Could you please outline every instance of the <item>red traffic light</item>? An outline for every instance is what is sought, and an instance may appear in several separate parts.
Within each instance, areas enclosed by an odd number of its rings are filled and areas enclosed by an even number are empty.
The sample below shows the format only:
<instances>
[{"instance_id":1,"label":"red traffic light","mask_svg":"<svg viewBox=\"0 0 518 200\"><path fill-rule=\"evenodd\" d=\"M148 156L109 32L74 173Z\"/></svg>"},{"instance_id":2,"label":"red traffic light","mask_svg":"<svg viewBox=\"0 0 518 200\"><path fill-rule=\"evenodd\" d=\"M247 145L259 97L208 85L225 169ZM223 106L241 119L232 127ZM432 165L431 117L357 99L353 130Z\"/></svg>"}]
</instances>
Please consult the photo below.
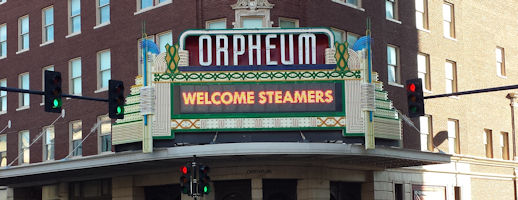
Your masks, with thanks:
<instances>
[{"instance_id":1,"label":"red traffic light","mask_svg":"<svg viewBox=\"0 0 518 200\"><path fill-rule=\"evenodd\" d=\"M416 85L413 83L411 83L407 85L407 89L411 92L415 92L416 90Z\"/></svg>"},{"instance_id":2,"label":"red traffic light","mask_svg":"<svg viewBox=\"0 0 518 200\"><path fill-rule=\"evenodd\" d=\"M181 173L185 175L188 173L188 168L186 166L182 166L180 169Z\"/></svg>"}]
</instances>

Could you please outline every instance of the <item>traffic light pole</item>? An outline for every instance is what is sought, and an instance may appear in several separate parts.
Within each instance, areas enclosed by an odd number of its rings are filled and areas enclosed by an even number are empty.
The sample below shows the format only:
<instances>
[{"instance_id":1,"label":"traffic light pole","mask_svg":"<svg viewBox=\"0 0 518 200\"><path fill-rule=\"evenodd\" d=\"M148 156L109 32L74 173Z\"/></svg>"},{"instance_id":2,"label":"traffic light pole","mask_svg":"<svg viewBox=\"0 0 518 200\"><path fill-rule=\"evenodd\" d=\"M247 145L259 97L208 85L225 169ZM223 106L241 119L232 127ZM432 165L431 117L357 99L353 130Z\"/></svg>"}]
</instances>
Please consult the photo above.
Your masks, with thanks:
<instances>
[{"instance_id":1,"label":"traffic light pole","mask_svg":"<svg viewBox=\"0 0 518 200\"><path fill-rule=\"evenodd\" d=\"M14 92L21 93L26 93L40 95L44 95L44 91L30 90L16 88L4 87L0 87L0 91ZM108 99L96 98L95 97L79 96L67 94L62 94L62 97L66 97L76 99L88 100L95 101L108 102Z\"/></svg>"},{"instance_id":2,"label":"traffic light pole","mask_svg":"<svg viewBox=\"0 0 518 200\"><path fill-rule=\"evenodd\" d=\"M444 94L428 96L425 96L424 99L428 99L445 97L452 96L457 96L471 94L483 93L488 92L492 92L505 90L518 89L518 85L508 85L510 86L506 86L490 88L474 90L459 92Z\"/></svg>"}]
</instances>

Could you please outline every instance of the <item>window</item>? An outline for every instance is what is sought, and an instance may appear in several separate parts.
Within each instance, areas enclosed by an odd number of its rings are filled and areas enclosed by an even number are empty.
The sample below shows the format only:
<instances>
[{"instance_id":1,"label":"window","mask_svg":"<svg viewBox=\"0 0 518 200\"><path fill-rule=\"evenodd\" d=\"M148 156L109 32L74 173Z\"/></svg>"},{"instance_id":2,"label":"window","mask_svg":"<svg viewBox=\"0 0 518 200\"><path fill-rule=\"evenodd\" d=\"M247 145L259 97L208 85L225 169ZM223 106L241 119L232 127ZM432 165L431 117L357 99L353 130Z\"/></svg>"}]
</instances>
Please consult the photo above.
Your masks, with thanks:
<instances>
[{"instance_id":1,"label":"window","mask_svg":"<svg viewBox=\"0 0 518 200\"><path fill-rule=\"evenodd\" d=\"M454 9L453 4L445 2L443 4L443 22L444 36L450 38L455 38L455 30Z\"/></svg>"},{"instance_id":2,"label":"window","mask_svg":"<svg viewBox=\"0 0 518 200\"><path fill-rule=\"evenodd\" d=\"M461 200L461 187L459 186L454 186L454 200Z\"/></svg>"},{"instance_id":3,"label":"window","mask_svg":"<svg viewBox=\"0 0 518 200\"><path fill-rule=\"evenodd\" d=\"M78 182L71 182L68 187L69 200L83 200L94 199L101 200L112 199L112 188L111 179L102 179L98 180L93 180Z\"/></svg>"},{"instance_id":4,"label":"window","mask_svg":"<svg viewBox=\"0 0 518 200\"><path fill-rule=\"evenodd\" d=\"M54 126L50 126L48 127L44 127L43 130L44 132L43 137L43 161L50 160L54 160L54 145L55 133Z\"/></svg>"},{"instance_id":5,"label":"window","mask_svg":"<svg viewBox=\"0 0 518 200\"><path fill-rule=\"evenodd\" d=\"M420 29L424 29L427 30L428 28L428 6L427 1L429 0L417 0L415 1L416 11L416 27Z\"/></svg>"},{"instance_id":6,"label":"window","mask_svg":"<svg viewBox=\"0 0 518 200\"><path fill-rule=\"evenodd\" d=\"M30 162L30 148L29 150L30 142L30 138L29 131L21 131L19 134L19 153L20 151L19 159L19 163L21 164L25 164Z\"/></svg>"},{"instance_id":7,"label":"window","mask_svg":"<svg viewBox=\"0 0 518 200\"><path fill-rule=\"evenodd\" d=\"M166 31L168 32L161 33L156 36L156 43L159 47L160 53L165 52L166 52L166 50L165 48L166 44L172 45L172 32L170 31Z\"/></svg>"},{"instance_id":8,"label":"window","mask_svg":"<svg viewBox=\"0 0 518 200\"><path fill-rule=\"evenodd\" d=\"M423 116L422 116L419 118L420 122L421 142L421 150L424 151L429 150L427 151L432 151L434 150L433 145L433 139L432 124L432 120L431 116L427 115Z\"/></svg>"},{"instance_id":9,"label":"window","mask_svg":"<svg viewBox=\"0 0 518 200\"><path fill-rule=\"evenodd\" d=\"M492 134L492 130L488 129L484 129L483 142L485 146L486 157L489 158L493 158L493 149Z\"/></svg>"},{"instance_id":10,"label":"window","mask_svg":"<svg viewBox=\"0 0 518 200\"><path fill-rule=\"evenodd\" d=\"M264 18L259 16L255 16L257 17L242 17L241 20L241 28L262 28L266 26L263 23Z\"/></svg>"},{"instance_id":11,"label":"window","mask_svg":"<svg viewBox=\"0 0 518 200\"><path fill-rule=\"evenodd\" d=\"M42 68L42 91L46 90L45 89L45 71L54 71L54 66L52 65L50 66L49 66ZM42 95L42 101L41 105L44 105L44 95Z\"/></svg>"},{"instance_id":12,"label":"window","mask_svg":"<svg viewBox=\"0 0 518 200\"><path fill-rule=\"evenodd\" d=\"M0 136L0 167L4 167L7 166L7 135L5 134L1 135Z\"/></svg>"},{"instance_id":13,"label":"window","mask_svg":"<svg viewBox=\"0 0 518 200\"><path fill-rule=\"evenodd\" d=\"M394 200L401 200L405 199L402 197L404 197L403 184L401 184L395 183L394 186Z\"/></svg>"},{"instance_id":14,"label":"window","mask_svg":"<svg viewBox=\"0 0 518 200\"><path fill-rule=\"evenodd\" d=\"M353 48L352 47L357 40L359 39L359 35L350 32L346 32L342 30L334 28L331 28L331 30L334 36L335 40L335 42L343 42L346 40L349 45L349 48Z\"/></svg>"},{"instance_id":15,"label":"window","mask_svg":"<svg viewBox=\"0 0 518 200\"><path fill-rule=\"evenodd\" d=\"M0 24L0 58L3 58L7 56L7 28L6 24L2 24L1 26Z\"/></svg>"},{"instance_id":16,"label":"window","mask_svg":"<svg viewBox=\"0 0 518 200\"><path fill-rule=\"evenodd\" d=\"M279 27L284 28L295 28L299 27L299 20L295 19L284 18L280 17L279 20Z\"/></svg>"},{"instance_id":17,"label":"window","mask_svg":"<svg viewBox=\"0 0 518 200\"><path fill-rule=\"evenodd\" d=\"M19 88L29 90L29 74L28 72L19 75ZM20 108L25 107L29 107L30 103L30 95L27 93L19 93L19 106Z\"/></svg>"},{"instance_id":18,"label":"window","mask_svg":"<svg viewBox=\"0 0 518 200\"><path fill-rule=\"evenodd\" d=\"M108 83L111 78L111 54L110 50L106 50L98 53L98 85L98 89L107 89L108 87Z\"/></svg>"},{"instance_id":19,"label":"window","mask_svg":"<svg viewBox=\"0 0 518 200\"><path fill-rule=\"evenodd\" d=\"M396 0L385 0L386 8L386 18L388 19L392 19L397 20L398 18L398 13L397 6L398 1Z\"/></svg>"},{"instance_id":20,"label":"window","mask_svg":"<svg viewBox=\"0 0 518 200\"><path fill-rule=\"evenodd\" d=\"M70 123L70 135L71 140L70 151L72 152L72 156L81 156L82 154L82 143L81 145L82 137L82 122L80 121L75 121Z\"/></svg>"},{"instance_id":21,"label":"window","mask_svg":"<svg viewBox=\"0 0 518 200\"><path fill-rule=\"evenodd\" d=\"M81 33L81 5L80 0L69 0L69 34Z\"/></svg>"},{"instance_id":22,"label":"window","mask_svg":"<svg viewBox=\"0 0 518 200\"><path fill-rule=\"evenodd\" d=\"M430 91L431 91L430 76L430 72L429 55L427 54L422 53L418 53L417 57L418 67L418 78L420 78L422 79L422 83L423 89Z\"/></svg>"},{"instance_id":23,"label":"window","mask_svg":"<svg viewBox=\"0 0 518 200\"><path fill-rule=\"evenodd\" d=\"M346 3L344 4L349 5L353 7L361 7L361 1L363 0L333 0L333 1L341 3Z\"/></svg>"},{"instance_id":24,"label":"window","mask_svg":"<svg viewBox=\"0 0 518 200\"><path fill-rule=\"evenodd\" d=\"M457 78L456 63L452 61L447 60L445 63L445 68L446 86L446 93L452 93L457 92Z\"/></svg>"},{"instance_id":25,"label":"window","mask_svg":"<svg viewBox=\"0 0 518 200\"><path fill-rule=\"evenodd\" d=\"M390 45L388 45L387 48L387 53L388 73L388 82L391 83L398 83L400 82L399 73L399 51L398 47Z\"/></svg>"},{"instance_id":26,"label":"window","mask_svg":"<svg viewBox=\"0 0 518 200\"><path fill-rule=\"evenodd\" d=\"M76 58L78 59L74 59L69 62L70 68L69 66L70 72L69 74L70 78L69 91L71 94L80 95L82 92L81 72L81 58Z\"/></svg>"},{"instance_id":27,"label":"window","mask_svg":"<svg viewBox=\"0 0 518 200\"><path fill-rule=\"evenodd\" d=\"M112 143L111 142L111 119L107 116L102 116L97 119L101 122L101 124L98 130L99 136L100 150L101 154L103 152L111 152Z\"/></svg>"},{"instance_id":28,"label":"window","mask_svg":"<svg viewBox=\"0 0 518 200\"><path fill-rule=\"evenodd\" d=\"M57 184L53 185L45 185L41 187L42 195L42 199L51 200L56 200L60 199L59 190L59 185Z\"/></svg>"},{"instance_id":29,"label":"window","mask_svg":"<svg viewBox=\"0 0 518 200\"><path fill-rule=\"evenodd\" d=\"M500 47L497 47L495 51L496 53L496 65L497 75L500 76L506 76L505 63L505 56L504 49Z\"/></svg>"},{"instance_id":30,"label":"window","mask_svg":"<svg viewBox=\"0 0 518 200\"><path fill-rule=\"evenodd\" d=\"M459 131L459 124L458 120L454 119L448 119L447 128L448 126L448 132L449 152L451 153L460 154Z\"/></svg>"},{"instance_id":31,"label":"window","mask_svg":"<svg viewBox=\"0 0 518 200\"><path fill-rule=\"evenodd\" d=\"M226 26L226 19L224 18L225 19L220 19L208 21L206 23L206 29L224 29L228 28Z\"/></svg>"},{"instance_id":32,"label":"window","mask_svg":"<svg viewBox=\"0 0 518 200\"><path fill-rule=\"evenodd\" d=\"M20 17L18 21L19 25L18 27L19 31L18 30L19 35L18 40L18 50L19 52L24 51L29 49L29 17L27 14L26 16Z\"/></svg>"},{"instance_id":33,"label":"window","mask_svg":"<svg viewBox=\"0 0 518 200\"><path fill-rule=\"evenodd\" d=\"M147 8L151 9L153 6L157 6L163 3L169 3L173 1L171 0L137 0L137 6L138 10L142 10Z\"/></svg>"},{"instance_id":34,"label":"window","mask_svg":"<svg viewBox=\"0 0 518 200\"><path fill-rule=\"evenodd\" d=\"M108 23L110 22L110 0L96 0L97 6L97 12L96 10L97 16L96 15L97 20L97 25Z\"/></svg>"},{"instance_id":35,"label":"window","mask_svg":"<svg viewBox=\"0 0 518 200\"><path fill-rule=\"evenodd\" d=\"M42 10L42 42L43 44L52 42L53 40L54 42L54 11L52 6Z\"/></svg>"},{"instance_id":36,"label":"window","mask_svg":"<svg viewBox=\"0 0 518 200\"><path fill-rule=\"evenodd\" d=\"M506 132L501 132L500 139L502 158L502 159L507 160L509 160L509 134Z\"/></svg>"},{"instance_id":37,"label":"window","mask_svg":"<svg viewBox=\"0 0 518 200\"><path fill-rule=\"evenodd\" d=\"M6 2L8 0L0 0L0 4L2 4Z\"/></svg>"},{"instance_id":38,"label":"window","mask_svg":"<svg viewBox=\"0 0 518 200\"><path fill-rule=\"evenodd\" d=\"M0 113L6 113L7 111L7 92L5 91L0 91ZM7 87L7 79L1 79L0 82L0 87Z\"/></svg>"}]
</instances>

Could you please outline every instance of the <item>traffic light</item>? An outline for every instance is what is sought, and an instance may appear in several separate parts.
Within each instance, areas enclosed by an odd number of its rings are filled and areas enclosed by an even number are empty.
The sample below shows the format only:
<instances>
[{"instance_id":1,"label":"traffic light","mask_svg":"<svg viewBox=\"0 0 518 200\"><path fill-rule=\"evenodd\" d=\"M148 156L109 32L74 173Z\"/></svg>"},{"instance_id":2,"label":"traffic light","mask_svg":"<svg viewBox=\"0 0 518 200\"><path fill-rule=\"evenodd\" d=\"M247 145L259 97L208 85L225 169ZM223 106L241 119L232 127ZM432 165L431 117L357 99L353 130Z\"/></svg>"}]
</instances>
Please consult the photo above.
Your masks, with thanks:
<instances>
[{"instance_id":1,"label":"traffic light","mask_svg":"<svg viewBox=\"0 0 518 200\"><path fill-rule=\"evenodd\" d=\"M199 167L199 173L198 186L198 190L202 195L205 194L209 194L210 190L210 178L208 175L209 171L210 173L210 169L208 166L202 165L200 166Z\"/></svg>"},{"instance_id":2,"label":"traffic light","mask_svg":"<svg viewBox=\"0 0 518 200\"><path fill-rule=\"evenodd\" d=\"M49 71L46 70L44 76L45 81L44 98L45 107L44 108L45 112L48 112L61 113L62 103L62 89L61 87L62 83L61 72Z\"/></svg>"},{"instance_id":3,"label":"traffic light","mask_svg":"<svg viewBox=\"0 0 518 200\"><path fill-rule=\"evenodd\" d=\"M125 101L124 92L124 86L122 81L113 80L109 80L109 95L108 100L109 108L109 117L113 119L123 119L124 117L124 105Z\"/></svg>"},{"instance_id":4,"label":"traffic light","mask_svg":"<svg viewBox=\"0 0 518 200\"><path fill-rule=\"evenodd\" d=\"M180 184L181 190L183 194L191 194L191 175L190 166L185 165L180 167L180 171L182 175L181 174L180 180Z\"/></svg>"},{"instance_id":5,"label":"traffic light","mask_svg":"<svg viewBox=\"0 0 518 200\"><path fill-rule=\"evenodd\" d=\"M422 116L425 114L424 107L424 102L422 86L422 80L420 78L416 79L406 80L407 98L409 117L417 117Z\"/></svg>"}]
</instances>

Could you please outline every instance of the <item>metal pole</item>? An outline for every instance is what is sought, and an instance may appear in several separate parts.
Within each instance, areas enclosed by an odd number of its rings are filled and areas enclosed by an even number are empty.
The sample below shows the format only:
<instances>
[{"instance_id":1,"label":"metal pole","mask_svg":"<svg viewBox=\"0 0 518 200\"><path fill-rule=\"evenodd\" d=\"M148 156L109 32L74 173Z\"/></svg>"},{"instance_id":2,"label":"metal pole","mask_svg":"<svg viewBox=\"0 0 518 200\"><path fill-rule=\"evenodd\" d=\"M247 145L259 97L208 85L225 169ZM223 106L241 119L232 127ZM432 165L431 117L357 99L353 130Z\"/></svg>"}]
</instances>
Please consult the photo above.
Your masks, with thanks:
<instances>
[{"instance_id":1,"label":"metal pole","mask_svg":"<svg viewBox=\"0 0 518 200\"><path fill-rule=\"evenodd\" d=\"M458 96L462 95L471 94L481 93L498 91L514 89L518 89L518 85L508 85L510 86L506 86L490 88L474 90L459 92L444 94L428 96L425 96L424 99L428 99L444 97L453 96Z\"/></svg>"},{"instance_id":2,"label":"metal pole","mask_svg":"<svg viewBox=\"0 0 518 200\"><path fill-rule=\"evenodd\" d=\"M44 95L44 91L30 90L16 88L4 87L0 87L0 91L14 92L21 93L26 93L40 95ZM95 97L79 96L67 94L62 94L62 97L66 97L76 99L89 100L105 102L108 102L108 99L96 98Z\"/></svg>"}]
</instances>

